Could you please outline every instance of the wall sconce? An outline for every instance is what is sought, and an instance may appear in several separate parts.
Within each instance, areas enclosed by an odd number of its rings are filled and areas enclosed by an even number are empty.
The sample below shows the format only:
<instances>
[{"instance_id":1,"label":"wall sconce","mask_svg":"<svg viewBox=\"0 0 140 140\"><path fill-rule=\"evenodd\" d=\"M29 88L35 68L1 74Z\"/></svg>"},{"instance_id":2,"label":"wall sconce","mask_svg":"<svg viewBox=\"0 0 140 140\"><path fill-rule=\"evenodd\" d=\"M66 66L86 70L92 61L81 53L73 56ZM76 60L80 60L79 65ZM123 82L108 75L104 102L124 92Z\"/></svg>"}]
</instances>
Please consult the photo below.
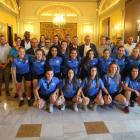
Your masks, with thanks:
<instances>
[{"instance_id":1,"label":"wall sconce","mask_svg":"<svg viewBox=\"0 0 140 140\"><path fill-rule=\"evenodd\" d=\"M120 24L119 24L115 26L116 33L119 33L121 29L121 28Z\"/></svg>"},{"instance_id":2,"label":"wall sconce","mask_svg":"<svg viewBox=\"0 0 140 140\"><path fill-rule=\"evenodd\" d=\"M90 27L88 26L87 26L84 31L84 33L92 33L92 31Z\"/></svg>"},{"instance_id":3,"label":"wall sconce","mask_svg":"<svg viewBox=\"0 0 140 140\"><path fill-rule=\"evenodd\" d=\"M23 23L23 36L25 31L29 31L30 33L31 38L37 37L35 35L35 23Z\"/></svg>"}]
</instances>

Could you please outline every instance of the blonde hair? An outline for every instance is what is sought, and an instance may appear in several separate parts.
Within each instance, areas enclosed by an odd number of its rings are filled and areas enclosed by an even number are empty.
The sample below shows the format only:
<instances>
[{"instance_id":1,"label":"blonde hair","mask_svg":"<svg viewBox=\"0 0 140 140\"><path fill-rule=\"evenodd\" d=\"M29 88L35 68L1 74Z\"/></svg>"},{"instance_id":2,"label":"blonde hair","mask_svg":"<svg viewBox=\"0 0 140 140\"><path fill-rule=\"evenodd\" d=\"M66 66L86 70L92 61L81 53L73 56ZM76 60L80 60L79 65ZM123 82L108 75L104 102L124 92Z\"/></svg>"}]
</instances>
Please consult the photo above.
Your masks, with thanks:
<instances>
[{"instance_id":1,"label":"blonde hair","mask_svg":"<svg viewBox=\"0 0 140 140\"><path fill-rule=\"evenodd\" d=\"M18 53L20 49L24 49L25 53L25 55L24 64L25 64L27 59L26 58L26 51L24 47L22 46L18 48ZM18 55L16 56L14 57L16 58L20 56Z\"/></svg>"},{"instance_id":2,"label":"blonde hair","mask_svg":"<svg viewBox=\"0 0 140 140\"><path fill-rule=\"evenodd\" d=\"M120 70L120 69L117 63L113 62L111 63L110 63L107 69L107 73L108 83L110 83L110 68L114 63L117 67L117 70L115 74L115 80L116 84L119 84L119 78L120 72L119 74Z\"/></svg>"}]
</instances>

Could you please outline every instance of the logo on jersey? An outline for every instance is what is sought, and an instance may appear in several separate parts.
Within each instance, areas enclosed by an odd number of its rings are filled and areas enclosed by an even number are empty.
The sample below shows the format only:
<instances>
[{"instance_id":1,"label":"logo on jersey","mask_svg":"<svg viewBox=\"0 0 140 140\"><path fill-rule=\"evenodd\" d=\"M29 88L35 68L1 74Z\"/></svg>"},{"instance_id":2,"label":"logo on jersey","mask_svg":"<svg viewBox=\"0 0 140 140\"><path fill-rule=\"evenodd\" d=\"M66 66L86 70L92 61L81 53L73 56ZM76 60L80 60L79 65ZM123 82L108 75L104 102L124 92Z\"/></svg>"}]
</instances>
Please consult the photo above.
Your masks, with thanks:
<instances>
[{"instance_id":1,"label":"logo on jersey","mask_svg":"<svg viewBox=\"0 0 140 140\"><path fill-rule=\"evenodd\" d=\"M59 63L59 60L57 60L56 63Z\"/></svg>"},{"instance_id":2,"label":"logo on jersey","mask_svg":"<svg viewBox=\"0 0 140 140\"><path fill-rule=\"evenodd\" d=\"M139 86L139 83L135 84L138 86Z\"/></svg>"},{"instance_id":3,"label":"logo on jersey","mask_svg":"<svg viewBox=\"0 0 140 140\"><path fill-rule=\"evenodd\" d=\"M52 85L53 86L56 84L53 82Z\"/></svg>"},{"instance_id":4,"label":"logo on jersey","mask_svg":"<svg viewBox=\"0 0 140 140\"><path fill-rule=\"evenodd\" d=\"M26 60L26 63L28 63L28 60Z\"/></svg>"},{"instance_id":5,"label":"logo on jersey","mask_svg":"<svg viewBox=\"0 0 140 140\"><path fill-rule=\"evenodd\" d=\"M125 59L122 60L125 61Z\"/></svg>"},{"instance_id":6,"label":"logo on jersey","mask_svg":"<svg viewBox=\"0 0 140 140\"><path fill-rule=\"evenodd\" d=\"M43 65L44 65L45 62L40 63Z\"/></svg>"}]
</instances>

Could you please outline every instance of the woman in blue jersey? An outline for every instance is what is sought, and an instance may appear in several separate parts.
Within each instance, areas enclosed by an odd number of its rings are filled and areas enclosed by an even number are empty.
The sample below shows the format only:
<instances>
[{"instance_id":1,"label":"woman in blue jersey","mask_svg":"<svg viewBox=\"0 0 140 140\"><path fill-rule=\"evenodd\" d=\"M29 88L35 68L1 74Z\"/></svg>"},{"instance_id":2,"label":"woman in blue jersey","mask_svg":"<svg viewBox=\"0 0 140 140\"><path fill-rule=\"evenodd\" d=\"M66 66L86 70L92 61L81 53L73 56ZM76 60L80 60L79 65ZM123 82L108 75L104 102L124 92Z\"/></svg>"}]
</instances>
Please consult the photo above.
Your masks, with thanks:
<instances>
[{"instance_id":1,"label":"woman in blue jersey","mask_svg":"<svg viewBox=\"0 0 140 140\"><path fill-rule=\"evenodd\" d=\"M34 56L30 58L30 62L32 70L31 69L32 77L33 89L35 87L39 79L45 76L45 62L47 61L43 60L43 55L44 53L42 49L37 49L35 53L35 56ZM36 97L35 99L34 106L36 106Z\"/></svg>"},{"instance_id":2,"label":"woman in blue jersey","mask_svg":"<svg viewBox=\"0 0 140 140\"><path fill-rule=\"evenodd\" d=\"M130 106L134 107L135 105L135 100L138 104L139 107L140 105L140 79L139 72L139 68L135 66L134 65L131 69L131 73L130 76L126 77L124 86L124 90L125 90L124 94L126 98L126 102L125 107L124 109L126 113L129 113L129 108L128 105L130 100Z\"/></svg>"},{"instance_id":3,"label":"woman in blue jersey","mask_svg":"<svg viewBox=\"0 0 140 140\"><path fill-rule=\"evenodd\" d=\"M83 109L86 110L90 100L91 100L95 103L93 103L93 108L95 112L96 110L98 105L102 105L104 104L104 100L102 96L102 89L105 92L108 99L111 103L111 98L109 94L108 93L108 92L104 86L104 85L101 79L97 77L99 76L98 75L97 68L94 66L93 65L90 69L88 77L83 80L81 84L81 86L78 91L77 93L78 97L81 91L82 95L82 101Z\"/></svg>"},{"instance_id":4,"label":"woman in blue jersey","mask_svg":"<svg viewBox=\"0 0 140 140\"><path fill-rule=\"evenodd\" d=\"M130 73L132 67L135 66L139 67L140 69L140 62L139 49L138 48L134 48L132 52L132 56L127 56L126 58L126 62L124 74L125 77L130 75L131 71Z\"/></svg>"},{"instance_id":5,"label":"woman in blue jersey","mask_svg":"<svg viewBox=\"0 0 140 140\"><path fill-rule=\"evenodd\" d=\"M39 80L37 84L34 88L34 93L37 99L37 102L36 107L39 109L43 108L44 106L47 102L48 99L50 101L49 106L49 112L52 113L53 111L53 104L56 102L57 98L57 93L59 90L58 86L59 84L59 79L56 77L54 77L54 72L52 68L47 68L45 74L45 76Z\"/></svg>"},{"instance_id":6,"label":"woman in blue jersey","mask_svg":"<svg viewBox=\"0 0 140 140\"><path fill-rule=\"evenodd\" d=\"M18 49L20 46L21 42L21 38L19 37L18 36L15 40L16 45L14 46L16 47L12 47L10 51L10 58L11 64L12 62L14 58L14 57L18 55ZM16 85L15 87L14 78L12 74L13 91L15 93L14 98L17 98L18 96L18 94L16 92ZM26 97L26 95L24 91L25 91L25 82L23 78L22 81L22 85L23 97ZM12 67L11 70L12 72Z\"/></svg>"},{"instance_id":7,"label":"woman in blue jersey","mask_svg":"<svg viewBox=\"0 0 140 140\"><path fill-rule=\"evenodd\" d=\"M54 76L58 78L59 79L61 79L61 65L63 61L63 57L62 59L63 56L60 49L59 50L58 46L54 45L52 47L51 45L49 52L48 51L47 62L47 67L49 67L53 69L54 71Z\"/></svg>"},{"instance_id":8,"label":"woman in blue jersey","mask_svg":"<svg viewBox=\"0 0 140 140\"><path fill-rule=\"evenodd\" d=\"M66 102L66 100L72 100L74 102L73 107L74 107L74 111L78 112L76 111L78 111L77 104L80 104L82 101L80 97L77 99L80 99L76 101L77 97L75 97L80 86L80 82L79 81L76 77L75 72L71 67L70 69L68 69L65 79L64 79L60 82L59 87L61 95L57 100L56 103L57 106L61 105L61 110L65 110Z\"/></svg>"},{"instance_id":9,"label":"woman in blue jersey","mask_svg":"<svg viewBox=\"0 0 140 140\"><path fill-rule=\"evenodd\" d=\"M121 80L124 81L124 71L123 71L125 67L125 57L124 52L125 54L125 50L124 46L119 46L118 49L118 53L111 56L112 57L114 58L114 62L115 62L119 65L121 77Z\"/></svg>"},{"instance_id":10,"label":"woman in blue jersey","mask_svg":"<svg viewBox=\"0 0 140 140\"><path fill-rule=\"evenodd\" d=\"M80 59L81 59L78 53L78 50L75 48L71 48L69 57L64 57L64 65L63 74L63 78L65 78L65 76L69 68L73 68L77 77L79 77L79 73Z\"/></svg>"},{"instance_id":11,"label":"woman in blue jersey","mask_svg":"<svg viewBox=\"0 0 140 140\"><path fill-rule=\"evenodd\" d=\"M108 65L112 62L113 62L113 58L111 56L110 58L110 53L108 49L104 49L103 54L103 56L98 58L98 65L97 66L98 70L98 74L101 79L105 73L106 75Z\"/></svg>"},{"instance_id":12,"label":"woman in blue jersey","mask_svg":"<svg viewBox=\"0 0 140 140\"><path fill-rule=\"evenodd\" d=\"M103 76L102 80L106 89L107 89L109 93L112 98L112 107L115 109L116 108L115 101L119 102L117 103L121 103L125 104L126 100L126 98L119 92L122 90L121 75L119 73L119 67L117 63L113 62L111 63L110 63L107 69L107 74ZM106 109L108 109L108 106L106 105L105 106ZM104 92L103 95L104 96L106 96ZM105 104L107 104L106 102L107 102L109 101L105 101L105 102Z\"/></svg>"},{"instance_id":13,"label":"woman in blue jersey","mask_svg":"<svg viewBox=\"0 0 140 140\"><path fill-rule=\"evenodd\" d=\"M19 47L18 51L18 55L17 57L13 59L12 66L12 72L14 79L14 84L15 82L17 92L20 99L19 107L20 107L24 104L24 100L23 99L21 87L22 77L24 77L27 90L28 102L28 106L31 106L32 105L31 100L31 76L29 62L29 58L25 53L25 48L23 47Z\"/></svg>"},{"instance_id":14,"label":"woman in blue jersey","mask_svg":"<svg viewBox=\"0 0 140 140\"><path fill-rule=\"evenodd\" d=\"M81 80L82 80L87 77L88 77L89 71L92 66L96 66L98 62L98 59L96 58L94 58L95 53L93 49L89 49L91 50L87 50L89 51L87 52L85 57L81 59L81 67L82 65L80 75Z\"/></svg>"},{"instance_id":15,"label":"woman in blue jersey","mask_svg":"<svg viewBox=\"0 0 140 140\"><path fill-rule=\"evenodd\" d=\"M69 49L67 45L67 43L64 39L61 43L61 44L60 48L63 55L64 56L69 54Z\"/></svg>"}]
</instances>

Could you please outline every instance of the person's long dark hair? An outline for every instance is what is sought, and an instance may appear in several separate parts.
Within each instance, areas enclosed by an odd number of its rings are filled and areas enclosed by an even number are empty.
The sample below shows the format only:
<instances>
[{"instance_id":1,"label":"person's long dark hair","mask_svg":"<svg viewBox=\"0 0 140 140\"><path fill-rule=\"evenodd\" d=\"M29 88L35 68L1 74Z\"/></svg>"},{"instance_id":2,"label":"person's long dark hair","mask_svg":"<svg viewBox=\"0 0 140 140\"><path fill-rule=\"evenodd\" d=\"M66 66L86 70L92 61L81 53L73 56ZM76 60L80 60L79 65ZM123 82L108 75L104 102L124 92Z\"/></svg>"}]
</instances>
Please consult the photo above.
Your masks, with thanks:
<instances>
[{"instance_id":1,"label":"person's long dark hair","mask_svg":"<svg viewBox=\"0 0 140 140\"><path fill-rule=\"evenodd\" d=\"M131 71L132 73L132 69L137 69L138 71L138 75L136 79L136 80L140 81L139 68L137 66L133 66L131 69ZM133 80L132 75L130 72L130 80L132 81Z\"/></svg>"},{"instance_id":2,"label":"person's long dark hair","mask_svg":"<svg viewBox=\"0 0 140 140\"><path fill-rule=\"evenodd\" d=\"M47 62L48 67L49 65L49 61L52 57L51 49L52 50L54 48L58 49L57 50L57 56L59 57L63 57L62 53L58 46L57 45L53 45L52 47L51 45L49 52L48 51Z\"/></svg>"},{"instance_id":3,"label":"person's long dark hair","mask_svg":"<svg viewBox=\"0 0 140 140\"><path fill-rule=\"evenodd\" d=\"M69 68L66 75L65 80L65 86L66 92L69 92L69 87L68 82L69 84L69 79L68 74L69 70L72 70L74 73L73 80L72 78L73 84L73 90L76 91L77 91L77 80L76 75L74 69L70 68Z\"/></svg>"},{"instance_id":4,"label":"person's long dark hair","mask_svg":"<svg viewBox=\"0 0 140 140\"><path fill-rule=\"evenodd\" d=\"M90 71L87 78L87 90L89 90L91 86L91 70L92 68L96 68L96 70L98 69L94 66L93 65L90 69ZM95 76L96 84L96 88L99 88L99 84L98 71L97 72Z\"/></svg>"},{"instance_id":5,"label":"person's long dark hair","mask_svg":"<svg viewBox=\"0 0 140 140\"><path fill-rule=\"evenodd\" d=\"M64 40L61 41L60 49L62 50L62 47L61 46L64 41L67 45L67 42ZM66 50L68 56L69 54L69 49L68 44Z\"/></svg>"},{"instance_id":6,"label":"person's long dark hair","mask_svg":"<svg viewBox=\"0 0 140 140\"><path fill-rule=\"evenodd\" d=\"M84 67L87 71L89 67L89 61L90 63L89 57L89 53L92 52L93 52L95 56L95 53L93 49L89 49L91 50L87 50L89 51L87 52L85 57L84 58ZM93 58L94 58L94 57L93 56Z\"/></svg>"},{"instance_id":7,"label":"person's long dark hair","mask_svg":"<svg viewBox=\"0 0 140 140\"><path fill-rule=\"evenodd\" d=\"M79 53L77 49L78 48L71 48L70 51L70 55L71 53L73 50L77 52L77 58L80 63L80 58ZM71 57L72 56L70 56L70 57Z\"/></svg>"}]
</instances>

